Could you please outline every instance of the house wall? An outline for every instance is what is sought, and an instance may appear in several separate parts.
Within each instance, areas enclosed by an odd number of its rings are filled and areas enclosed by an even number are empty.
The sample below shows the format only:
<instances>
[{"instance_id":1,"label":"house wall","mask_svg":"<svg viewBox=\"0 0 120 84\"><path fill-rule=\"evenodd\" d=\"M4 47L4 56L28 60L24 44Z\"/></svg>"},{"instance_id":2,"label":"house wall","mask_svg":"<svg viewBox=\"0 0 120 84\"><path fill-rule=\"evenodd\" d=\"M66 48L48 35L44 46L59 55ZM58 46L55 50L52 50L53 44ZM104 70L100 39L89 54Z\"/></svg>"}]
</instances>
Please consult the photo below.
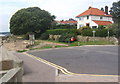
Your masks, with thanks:
<instances>
[{"instance_id":1,"label":"house wall","mask_svg":"<svg viewBox=\"0 0 120 84\"><path fill-rule=\"evenodd\" d=\"M106 21L112 21L112 17L108 17L102 16L103 18L104 19L100 19L100 16L91 16L91 20L95 20Z\"/></svg>"},{"instance_id":2,"label":"house wall","mask_svg":"<svg viewBox=\"0 0 120 84\"><path fill-rule=\"evenodd\" d=\"M85 17L79 17L77 21L78 21L77 28L78 29L83 26L86 26L86 22L87 23L91 23L91 17L90 15L88 20L87 17L88 16L83 16ZM92 24L90 24L90 25L91 25Z\"/></svg>"},{"instance_id":3,"label":"house wall","mask_svg":"<svg viewBox=\"0 0 120 84\"><path fill-rule=\"evenodd\" d=\"M112 17L105 17L104 15L102 19L100 19L100 16L89 16L89 19L87 19L87 16L83 16L78 18L77 17L78 24L77 25L77 29L78 29L83 26L86 26L86 23L89 23L91 28L93 27L91 26L97 26L98 28L98 25L94 22L92 20L107 21L109 21L113 22Z\"/></svg>"}]
</instances>

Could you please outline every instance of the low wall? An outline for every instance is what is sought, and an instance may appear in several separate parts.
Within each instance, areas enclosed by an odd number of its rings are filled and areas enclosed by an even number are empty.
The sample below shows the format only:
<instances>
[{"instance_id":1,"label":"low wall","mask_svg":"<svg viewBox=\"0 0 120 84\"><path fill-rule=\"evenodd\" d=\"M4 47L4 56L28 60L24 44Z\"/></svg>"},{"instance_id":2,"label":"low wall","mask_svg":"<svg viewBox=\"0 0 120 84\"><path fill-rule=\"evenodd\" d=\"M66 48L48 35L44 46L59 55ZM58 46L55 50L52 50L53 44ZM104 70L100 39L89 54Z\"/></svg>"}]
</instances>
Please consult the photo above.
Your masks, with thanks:
<instances>
[{"instance_id":1,"label":"low wall","mask_svg":"<svg viewBox=\"0 0 120 84\"><path fill-rule=\"evenodd\" d=\"M0 46L0 74L1 72L0 76L1 74L2 76L1 76L0 80L1 84L3 82L7 83L5 82L22 82L23 68L23 61L16 56L5 48L3 47L5 46ZM3 73L4 71L8 71L5 73ZM3 75L2 74L5 74Z\"/></svg>"},{"instance_id":2,"label":"low wall","mask_svg":"<svg viewBox=\"0 0 120 84\"><path fill-rule=\"evenodd\" d=\"M106 37L96 37L92 38L94 37L84 36L78 35L77 38L78 41L94 41L92 40L99 41L109 41L107 40L114 42L118 41L117 40L117 38L113 37L108 37L110 38ZM52 40L58 41L61 35L49 35L49 39Z\"/></svg>"},{"instance_id":3,"label":"low wall","mask_svg":"<svg viewBox=\"0 0 120 84\"><path fill-rule=\"evenodd\" d=\"M94 41L92 40L99 41L109 41L107 40L112 41L114 42L118 40L114 37L108 37L110 38L106 37L95 37L83 36L78 35L77 38L78 41Z\"/></svg>"}]
</instances>

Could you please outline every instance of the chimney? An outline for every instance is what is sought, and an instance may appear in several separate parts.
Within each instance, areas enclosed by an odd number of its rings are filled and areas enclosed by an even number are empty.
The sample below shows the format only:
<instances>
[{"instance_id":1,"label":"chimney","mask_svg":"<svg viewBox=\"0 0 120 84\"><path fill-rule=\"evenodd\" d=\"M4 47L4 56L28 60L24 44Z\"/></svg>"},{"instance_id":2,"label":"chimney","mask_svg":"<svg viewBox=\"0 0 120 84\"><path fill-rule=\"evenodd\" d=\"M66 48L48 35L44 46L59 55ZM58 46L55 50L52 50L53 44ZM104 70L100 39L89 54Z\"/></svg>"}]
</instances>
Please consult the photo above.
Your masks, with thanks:
<instances>
[{"instance_id":1,"label":"chimney","mask_svg":"<svg viewBox=\"0 0 120 84\"><path fill-rule=\"evenodd\" d=\"M105 14L108 15L108 6L105 6Z\"/></svg>"}]
</instances>

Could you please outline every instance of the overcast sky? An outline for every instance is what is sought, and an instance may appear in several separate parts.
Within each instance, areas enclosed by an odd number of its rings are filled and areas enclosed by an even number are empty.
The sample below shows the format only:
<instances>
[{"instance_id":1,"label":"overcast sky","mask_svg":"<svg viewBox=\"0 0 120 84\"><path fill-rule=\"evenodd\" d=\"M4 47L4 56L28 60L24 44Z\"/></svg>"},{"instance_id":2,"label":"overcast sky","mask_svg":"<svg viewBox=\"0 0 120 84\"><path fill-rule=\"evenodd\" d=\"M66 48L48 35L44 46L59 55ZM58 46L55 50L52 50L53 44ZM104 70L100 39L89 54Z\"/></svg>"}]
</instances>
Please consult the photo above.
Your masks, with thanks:
<instances>
[{"instance_id":1,"label":"overcast sky","mask_svg":"<svg viewBox=\"0 0 120 84\"><path fill-rule=\"evenodd\" d=\"M88 9L89 5L90 6L101 9L101 7L105 7L106 5L110 8L112 5L112 3L118 1L116 0L0 0L0 32L10 31L9 30L9 22L12 15L19 10L23 8L32 7L38 7L47 11L51 13L51 15L55 15L56 16L56 20L64 20L62 19L66 20L70 18L76 18L74 17Z\"/></svg>"}]
</instances>

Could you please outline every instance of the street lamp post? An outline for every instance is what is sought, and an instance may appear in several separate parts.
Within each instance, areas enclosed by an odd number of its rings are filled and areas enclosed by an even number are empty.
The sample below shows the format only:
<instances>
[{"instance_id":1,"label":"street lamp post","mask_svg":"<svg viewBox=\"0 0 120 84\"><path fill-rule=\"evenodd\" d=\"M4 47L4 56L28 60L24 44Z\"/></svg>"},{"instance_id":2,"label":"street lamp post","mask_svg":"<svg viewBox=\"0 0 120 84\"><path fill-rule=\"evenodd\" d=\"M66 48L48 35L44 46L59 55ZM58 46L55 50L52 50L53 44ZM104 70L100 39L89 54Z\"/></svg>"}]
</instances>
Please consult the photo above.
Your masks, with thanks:
<instances>
[{"instance_id":1,"label":"street lamp post","mask_svg":"<svg viewBox=\"0 0 120 84\"><path fill-rule=\"evenodd\" d=\"M95 32L97 31L93 30L92 33L93 31L93 41L95 41Z\"/></svg>"},{"instance_id":2,"label":"street lamp post","mask_svg":"<svg viewBox=\"0 0 120 84\"><path fill-rule=\"evenodd\" d=\"M108 40L110 36L110 31L108 26Z\"/></svg>"}]
</instances>

